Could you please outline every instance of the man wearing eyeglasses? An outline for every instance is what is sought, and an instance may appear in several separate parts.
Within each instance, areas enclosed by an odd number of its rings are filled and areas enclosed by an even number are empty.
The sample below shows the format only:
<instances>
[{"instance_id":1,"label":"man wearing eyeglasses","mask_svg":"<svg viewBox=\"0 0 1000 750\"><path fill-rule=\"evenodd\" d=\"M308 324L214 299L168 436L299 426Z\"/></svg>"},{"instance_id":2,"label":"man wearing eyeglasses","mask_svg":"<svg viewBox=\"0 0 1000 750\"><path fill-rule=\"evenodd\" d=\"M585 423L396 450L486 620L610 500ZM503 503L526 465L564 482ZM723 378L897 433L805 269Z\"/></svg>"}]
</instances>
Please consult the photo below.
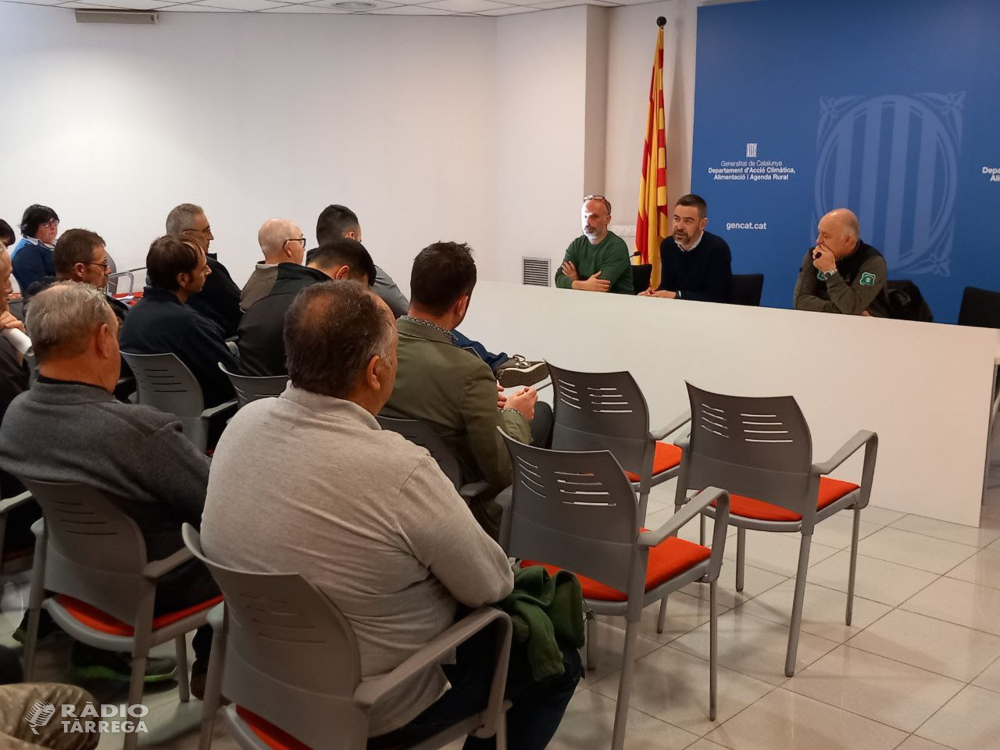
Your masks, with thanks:
<instances>
[{"instance_id":1,"label":"man wearing eyeglasses","mask_svg":"<svg viewBox=\"0 0 1000 750\"><path fill-rule=\"evenodd\" d=\"M245 314L257 301L270 294L277 278L279 265L287 263L302 265L304 261L306 240L299 226L290 220L282 219L269 219L261 227L258 233L258 242L264 256L264 261L258 263L242 290L240 307Z\"/></svg>"},{"instance_id":2,"label":"man wearing eyeglasses","mask_svg":"<svg viewBox=\"0 0 1000 750\"><path fill-rule=\"evenodd\" d=\"M603 293L633 294L630 256L626 242L608 229L611 219L611 204L606 197L599 195L589 195L584 198L582 210L583 235L574 240L567 248L563 262L555 277L556 286L560 288Z\"/></svg>"},{"instance_id":3,"label":"man wearing eyeglasses","mask_svg":"<svg viewBox=\"0 0 1000 750\"><path fill-rule=\"evenodd\" d=\"M201 292L191 295L187 303L201 315L213 321L220 327L227 338L234 336L242 314L240 303L241 291L232 278L228 270L217 258L217 254L209 252L211 241L215 239L208 219L203 209L196 204L187 203L176 206L168 215L165 226L167 234L181 235L186 241L192 242L205 253L210 274Z\"/></svg>"},{"instance_id":4,"label":"man wearing eyeglasses","mask_svg":"<svg viewBox=\"0 0 1000 750\"><path fill-rule=\"evenodd\" d=\"M73 281L87 284L102 291L106 290L108 277L111 272L104 239L93 231L78 228L66 231L56 243L54 251L54 261L55 275L46 277L32 284L24 293L26 305L31 298L58 281ZM121 324L129 310L128 305L106 294L108 303Z\"/></svg>"}]
</instances>

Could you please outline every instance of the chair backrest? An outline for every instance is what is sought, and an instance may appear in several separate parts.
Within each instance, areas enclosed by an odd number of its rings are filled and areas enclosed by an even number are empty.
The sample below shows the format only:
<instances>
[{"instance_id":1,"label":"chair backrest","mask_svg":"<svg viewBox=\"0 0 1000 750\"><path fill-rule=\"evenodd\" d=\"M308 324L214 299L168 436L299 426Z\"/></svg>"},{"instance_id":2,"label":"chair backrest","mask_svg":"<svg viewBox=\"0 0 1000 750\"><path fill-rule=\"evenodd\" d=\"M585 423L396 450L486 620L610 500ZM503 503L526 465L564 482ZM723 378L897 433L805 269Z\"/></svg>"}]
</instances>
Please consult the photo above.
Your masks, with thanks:
<instances>
[{"instance_id":1,"label":"chair backrest","mask_svg":"<svg viewBox=\"0 0 1000 750\"><path fill-rule=\"evenodd\" d=\"M8 304L9 310L13 316L19 320L24 321L24 301L23 297L18 297L9 300Z\"/></svg>"},{"instance_id":2,"label":"chair backrest","mask_svg":"<svg viewBox=\"0 0 1000 750\"><path fill-rule=\"evenodd\" d=\"M208 568L225 597L227 639L222 690L228 700L260 716L315 750L364 750L367 738L367 719L365 713L355 706L353 695L361 680L360 659L357 642L350 624L331 601L298 573L263 573L240 570L217 563L203 550L198 532L187 523L182 527L185 544Z\"/></svg>"},{"instance_id":3,"label":"chair backrest","mask_svg":"<svg viewBox=\"0 0 1000 750\"><path fill-rule=\"evenodd\" d=\"M1000 328L1000 292L983 289L969 286L964 289L958 320L959 325L993 328Z\"/></svg>"},{"instance_id":4,"label":"chair backrest","mask_svg":"<svg viewBox=\"0 0 1000 750\"><path fill-rule=\"evenodd\" d=\"M632 275L633 293L638 294L646 290L650 287L652 272L652 264L630 265Z\"/></svg>"},{"instance_id":5,"label":"chair backrest","mask_svg":"<svg viewBox=\"0 0 1000 750\"><path fill-rule=\"evenodd\" d=\"M609 451L560 451L525 445L504 434L504 438L512 459L513 479L507 552L511 556L543 562L574 571L622 591L628 592L638 553L635 547L639 529L639 509L637 500L621 467Z\"/></svg>"},{"instance_id":6,"label":"chair backrest","mask_svg":"<svg viewBox=\"0 0 1000 750\"><path fill-rule=\"evenodd\" d=\"M749 306L760 306L764 279L764 274L732 275L732 303L735 304Z\"/></svg>"},{"instance_id":7,"label":"chair backrest","mask_svg":"<svg viewBox=\"0 0 1000 750\"><path fill-rule=\"evenodd\" d=\"M609 450L623 468L641 476L651 473L655 446L649 435L649 417L647 404L639 386L629 372L593 373L581 373L557 367L547 362L554 390L554 421L552 447L557 450Z\"/></svg>"},{"instance_id":8,"label":"chair backrest","mask_svg":"<svg viewBox=\"0 0 1000 750\"><path fill-rule=\"evenodd\" d=\"M427 424L419 420L411 419L393 418L380 415L377 418L382 429L396 432L412 442L426 449L436 461L444 474L454 485L457 490L462 486L462 478L460 465L455 455L438 434Z\"/></svg>"},{"instance_id":9,"label":"chair backrest","mask_svg":"<svg viewBox=\"0 0 1000 750\"><path fill-rule=\"evenodd\" d=\"M812 448L810 430L794 397L743 397L712 393L687 384L692 418L689 444L684 451L677 488L677 500L682 501L686 490L715 486L736 494L763 500L798 513L805 517L815 513L818 485L810 487Z\"/></svg>"},{"instance_id":10,"label":"chair backrest","mask_svg":"<svg viewBox=\"0 0 1000 750\"><path fill-rule=\"evenodd\" d=\"M233 385L237 400L237 408L241 408L247 404L258 399L279 396L285 389L289 380L289 375L273 376L249 376L232 373L221 362L217 364Z\"/></svg>"},{"instance_id":11,"label":"chair backrest","mask_svg":"<svg viewBox=\"0 0 1000 750\"><path fill-rule=\"evenodd\" d=\"M200 384L183 362L174 353L154 354L142 354L122 352L122 356L135 376L137 389L137 399L139 404L150 406L179 417L185 436L204 451L207 443L207 428L201 417L205 405Z\"/></svg>"},{"instance_id":12,"label":"chair backrest","mask_svg":"<svg viewBox=\"0 0 1000 750\"><path fill-rule=\"evenodd\" d=\"M40 481L18 477L42 508L46 543L44 549L44 584L47 591L71 596L92 605L126 623L135 622L141 594L153 586L142 578L142 572L147 562L145 542L135 521L95 489L86 485Z\"/></svg>"}]
</instances>

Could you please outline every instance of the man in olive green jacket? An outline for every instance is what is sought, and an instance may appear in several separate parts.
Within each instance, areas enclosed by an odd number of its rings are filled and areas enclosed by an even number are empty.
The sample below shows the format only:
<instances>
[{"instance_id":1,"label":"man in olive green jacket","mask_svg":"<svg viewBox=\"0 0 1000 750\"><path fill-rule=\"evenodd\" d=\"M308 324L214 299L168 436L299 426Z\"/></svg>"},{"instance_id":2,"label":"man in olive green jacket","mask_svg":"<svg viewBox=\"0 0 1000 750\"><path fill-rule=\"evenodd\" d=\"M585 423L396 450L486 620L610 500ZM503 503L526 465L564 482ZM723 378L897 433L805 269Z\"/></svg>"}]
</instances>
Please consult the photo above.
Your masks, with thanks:
<instances>
[{"instance_id":1,"label":"man in olive green jacket","mask_svg":"<svg viewBox=\"0 0 1000 750\"><path fill-rule=\"evenodd\" d=\"M383 412L386 416L416 419L428 424L456 454L465 482L485 480L492 490L472 502L473 513L488 533L497 536L502 513L493 498L512 483L512 469L509 455L497 426L519 441L546 443L551 429L551 409L545 404L537 404L537 391L526 387L507 397L500 393L493 371L477 354L458 345L452 332L464 319L476 280L476 268L468 245L440 242L425 248L415 259L411 277L411 301L408 315L398 319L398 371L394 390Z\"/></svg>"}]
</instances>

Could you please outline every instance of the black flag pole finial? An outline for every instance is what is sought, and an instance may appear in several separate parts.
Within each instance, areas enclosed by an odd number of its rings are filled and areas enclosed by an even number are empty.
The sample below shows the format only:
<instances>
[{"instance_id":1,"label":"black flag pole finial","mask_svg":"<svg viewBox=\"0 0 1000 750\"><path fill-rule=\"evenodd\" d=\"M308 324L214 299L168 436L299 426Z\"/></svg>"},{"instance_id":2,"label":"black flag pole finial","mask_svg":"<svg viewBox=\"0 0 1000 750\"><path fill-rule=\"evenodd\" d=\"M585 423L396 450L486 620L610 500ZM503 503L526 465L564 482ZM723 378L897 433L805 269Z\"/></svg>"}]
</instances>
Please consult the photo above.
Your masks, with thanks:
<instances>
[{"instance_id":1,"label":"black flag pole finial","mask_svg":"<svg viewBox=\"0 0 1000 750\"><path fill-rule=\"evenodd\" d=\"M661 16L659 16L656 21L658 27L662 28L666 26L667 21L665 17Z\"/></svg>"}]
</instances>

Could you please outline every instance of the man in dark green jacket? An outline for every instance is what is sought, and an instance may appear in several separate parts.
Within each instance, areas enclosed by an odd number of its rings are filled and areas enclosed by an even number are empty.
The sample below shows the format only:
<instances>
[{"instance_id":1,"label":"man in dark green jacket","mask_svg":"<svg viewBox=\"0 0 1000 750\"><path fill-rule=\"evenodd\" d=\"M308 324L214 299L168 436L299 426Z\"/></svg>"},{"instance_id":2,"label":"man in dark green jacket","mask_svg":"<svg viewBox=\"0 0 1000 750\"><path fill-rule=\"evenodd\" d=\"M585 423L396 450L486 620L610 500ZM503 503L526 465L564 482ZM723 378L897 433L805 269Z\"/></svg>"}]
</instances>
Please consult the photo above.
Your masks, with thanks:
<instances>
[{"instance_id":1,"label":"man in dark green jacket","mask_svg":"<svg viewBox=\"0 0 1000 750\"><path fill-rule=\"evenodd\" d=\"M583 235L574 240L568 247L562 264L555 277L556 286L560 288L605 293L633 294L630 255L626 243L608 229L611 219L611 203L603 196L586 196L582 209Z\"/></svg>"},{"instance_id":2,"label":"man in dark green jacket","mask_svg":"<svg viewBox=\"0 0 1000 750\"><path fill-rule=\"evenodd\" d=\"M800 310L881 317L889 317L889 305L885 290L887 281L887 267L884 257L874 248L861 241L859 223L855 214L847 209L836 209L823 216L819 223L816 245L806 253L794 293L794 308Z\"/></svg>"},{"instance_id":3,"label":"man in dark green jacket","mask_svg":"<svg viewBox=\"0 0 1000 750\"><path fill-rule=\"evenodd\" d=\"M496 538L502 513L493 498L513 481L509 454L497 427L521 442L549 444L552 421L551 409L546 403L537 404L537 392L532 388L521 388L506 397L499 392L495 374L477 354L460 346L453 332L465 317L476 280L476 267L468 245L440 241L424 249L415 259L411 276L411 299L408 315L398 318L398 370L394 390L383 412L388 416L416 419L428 424L453 450L461 466L463 482L486 480L492 491L472 502L472 511L488 533Z\"/></svg>"}]
</instances>

